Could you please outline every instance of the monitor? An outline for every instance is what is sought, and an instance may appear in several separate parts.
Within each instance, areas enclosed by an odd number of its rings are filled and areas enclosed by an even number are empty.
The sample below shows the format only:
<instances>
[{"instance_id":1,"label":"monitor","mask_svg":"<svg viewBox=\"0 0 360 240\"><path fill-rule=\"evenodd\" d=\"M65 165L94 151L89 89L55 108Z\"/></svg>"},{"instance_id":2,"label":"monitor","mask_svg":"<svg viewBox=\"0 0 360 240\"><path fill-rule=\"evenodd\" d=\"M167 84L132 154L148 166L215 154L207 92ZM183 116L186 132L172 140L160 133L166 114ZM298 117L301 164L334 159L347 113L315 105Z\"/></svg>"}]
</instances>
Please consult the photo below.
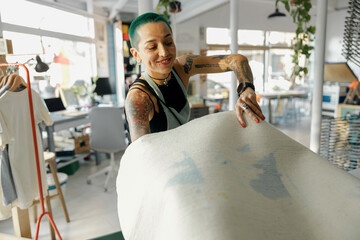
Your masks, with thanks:
<instances>
[{"instance_id":1,"label":"monitor","mask_svg":"<svg viewBox=\"0 0 360 240\"><path fill-rule=\"evenodd\" d=\"M111 87L110 82L108 77L99 77L96 82L96 86L94 92L98 94L97 95L101 96L105 95L109 95L114 93Z\"/></svg>"}]
</instances>

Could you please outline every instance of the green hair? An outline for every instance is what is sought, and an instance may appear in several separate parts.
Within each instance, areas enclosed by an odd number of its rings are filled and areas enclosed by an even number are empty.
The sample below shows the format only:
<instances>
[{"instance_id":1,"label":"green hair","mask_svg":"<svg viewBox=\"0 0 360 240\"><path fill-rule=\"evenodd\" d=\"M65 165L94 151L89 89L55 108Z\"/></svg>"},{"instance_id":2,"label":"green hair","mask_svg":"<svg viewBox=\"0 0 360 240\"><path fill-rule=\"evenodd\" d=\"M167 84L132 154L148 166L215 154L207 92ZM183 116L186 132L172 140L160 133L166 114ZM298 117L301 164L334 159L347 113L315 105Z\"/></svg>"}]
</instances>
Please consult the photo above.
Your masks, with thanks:
<instances>
[{"instance_id":1,"label":"green hair","mask_svg":"<svg viewBox=\"0 0 360 240\"><path fill-rule=\"evenodd\" d=\"M137 48L138 46L139 40L140 40L137 32L138 28L147 23L151 23L162 22L166 23L172 34L172 30L168 21L162 16L158 14L152 12L148 12L141 15L140 15L133 20L129 28L129 34L130 42L132 47Z\"/></svg>"}]
</instances>

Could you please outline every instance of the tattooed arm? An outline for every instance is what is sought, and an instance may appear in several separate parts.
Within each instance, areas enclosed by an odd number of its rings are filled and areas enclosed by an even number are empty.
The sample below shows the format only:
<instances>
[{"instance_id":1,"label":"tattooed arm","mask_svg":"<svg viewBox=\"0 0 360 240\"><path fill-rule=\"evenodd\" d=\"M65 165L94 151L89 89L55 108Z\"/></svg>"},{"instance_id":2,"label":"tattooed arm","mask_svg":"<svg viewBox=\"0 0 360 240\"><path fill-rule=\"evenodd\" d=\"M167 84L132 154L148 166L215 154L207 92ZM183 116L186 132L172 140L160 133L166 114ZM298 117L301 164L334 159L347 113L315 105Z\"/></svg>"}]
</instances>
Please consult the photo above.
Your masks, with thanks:
<instances>
[{"instance_id":1,"label":"tattooed arm","mask_svg":"<svg viewBox=\"0 0 360 240\"><path fill-rule=\"evenodd\" d=\"M253 83L253 76L246 57L242 55L238 54L232 54L230 55L204 56L191 55L187 56L182 56L177 59L179 64L183 66L183 70L185 74L191 76L196 74L207 73L217 73L230 71L234 71L235 75L236 75L239 82L248 82Z\"/></svg>"},{"instance_id":2,"label":"tattooed arm","mask_svg":"<svg viewBox=\"0 0 360 240\"><path fill-rule=\"evenodd\" d=\"M230 55L204 56L198 56L194 55L186 56L179 57L177 62L184 69L182 69L188 80L190 76L197 74L206 73L217 73L222 72L233 71L237 78L239 83L248 82L253 84L253 77L252 72L249 65L248 60L245 56L238 54L232 54ZM243 127L247 126L246 125L245 120L242 113L246 112L254 121L259 122L258 116L259 117L264 120L265 118L256 100L256 95L254 91L250 88L246 88L241 94L236 104L235 108L237 115L238 120ZM242 107L245 102L249 107L248 109L244 110Z\"/></svg>"},{"instance_id":3,"label":"tattooed arm","mask_svg":"<svg viewBox=\"0 0 360 240\"><path fill-rule=\"evenodd\" d=\"M153 105L150 100L149 96L145 93L139 90L131 90L127 96L125 104L126 115L129 125L130 134L132 142L133 142L142 136L150 133L150 118L153 113L154 109Z\"/></svg>"}]
</instances>

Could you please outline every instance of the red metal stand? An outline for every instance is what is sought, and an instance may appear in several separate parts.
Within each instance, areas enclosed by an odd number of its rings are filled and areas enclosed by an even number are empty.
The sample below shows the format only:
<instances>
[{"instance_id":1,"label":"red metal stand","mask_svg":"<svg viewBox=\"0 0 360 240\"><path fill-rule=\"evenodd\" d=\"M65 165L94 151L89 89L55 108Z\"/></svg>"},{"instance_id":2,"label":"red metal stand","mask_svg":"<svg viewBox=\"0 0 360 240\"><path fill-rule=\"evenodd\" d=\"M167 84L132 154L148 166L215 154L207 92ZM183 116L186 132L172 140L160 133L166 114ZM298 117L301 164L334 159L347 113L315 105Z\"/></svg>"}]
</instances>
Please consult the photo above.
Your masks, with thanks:
<instances>
[{"instance_id":1,"label":"red metal stand","mask_svg":"<svg viewBox=\"0 0 360 240\"><path fill-rule=\"evenodd\" d=\"M40 226L40 222L42 218L45 214L47 214L50 222L57 235L60 240L62 240L62 239L58 230L49 212L45 212L44 203L43 193L42 188L42 182L40 170L39 155L36 135L36 131L35 126L36 126L34 117L33 106L32 95L31 91L30 76L29 72L26 66L22 64L16 63L2 63L0 66L1 67L17 66L25 68L27 80L27 85L29 104L30 108L31 122L33 137L34 148L35 152L36 162L38 181L39 186L40 202L42 212L37 221L35 239L36 240L38 239L39 230Z\"/></svg>"}]
</instances>

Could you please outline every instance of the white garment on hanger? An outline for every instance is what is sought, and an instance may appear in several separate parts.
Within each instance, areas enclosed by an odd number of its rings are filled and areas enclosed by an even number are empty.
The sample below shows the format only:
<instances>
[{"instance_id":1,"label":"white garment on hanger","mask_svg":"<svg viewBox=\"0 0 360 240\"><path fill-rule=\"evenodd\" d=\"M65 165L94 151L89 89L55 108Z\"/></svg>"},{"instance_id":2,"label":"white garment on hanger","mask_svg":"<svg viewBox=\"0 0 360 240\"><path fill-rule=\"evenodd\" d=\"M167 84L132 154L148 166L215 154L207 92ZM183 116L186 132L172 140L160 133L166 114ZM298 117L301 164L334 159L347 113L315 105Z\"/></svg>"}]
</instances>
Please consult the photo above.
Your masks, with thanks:
<instances>
[{"instance_id":1,"label":"white garment on hanger","mask_svg":"<svg viewBox=\"0 0 360 240\"><path fill-rule=\"evenodd\" d=\"M39 197L39 193L37 173L36 162L33 139L28 94L26 89L19 92L14 92L8 91L0 97L0 122L2 130L0 134L0 147L4 148L5 144L9 144L9 157L15 185L18 197L18 207L22 209L29 208L32 204L34 199ZM36 91L32 90L32 95L35 123L36 134L39 154L40 169L43 187L44 196L47 192L46 172L43 155L43 147L38 124L43 121L50 126L53 122L47 109L43 101L40 96Z\"/></svg>"}]
</instances>

